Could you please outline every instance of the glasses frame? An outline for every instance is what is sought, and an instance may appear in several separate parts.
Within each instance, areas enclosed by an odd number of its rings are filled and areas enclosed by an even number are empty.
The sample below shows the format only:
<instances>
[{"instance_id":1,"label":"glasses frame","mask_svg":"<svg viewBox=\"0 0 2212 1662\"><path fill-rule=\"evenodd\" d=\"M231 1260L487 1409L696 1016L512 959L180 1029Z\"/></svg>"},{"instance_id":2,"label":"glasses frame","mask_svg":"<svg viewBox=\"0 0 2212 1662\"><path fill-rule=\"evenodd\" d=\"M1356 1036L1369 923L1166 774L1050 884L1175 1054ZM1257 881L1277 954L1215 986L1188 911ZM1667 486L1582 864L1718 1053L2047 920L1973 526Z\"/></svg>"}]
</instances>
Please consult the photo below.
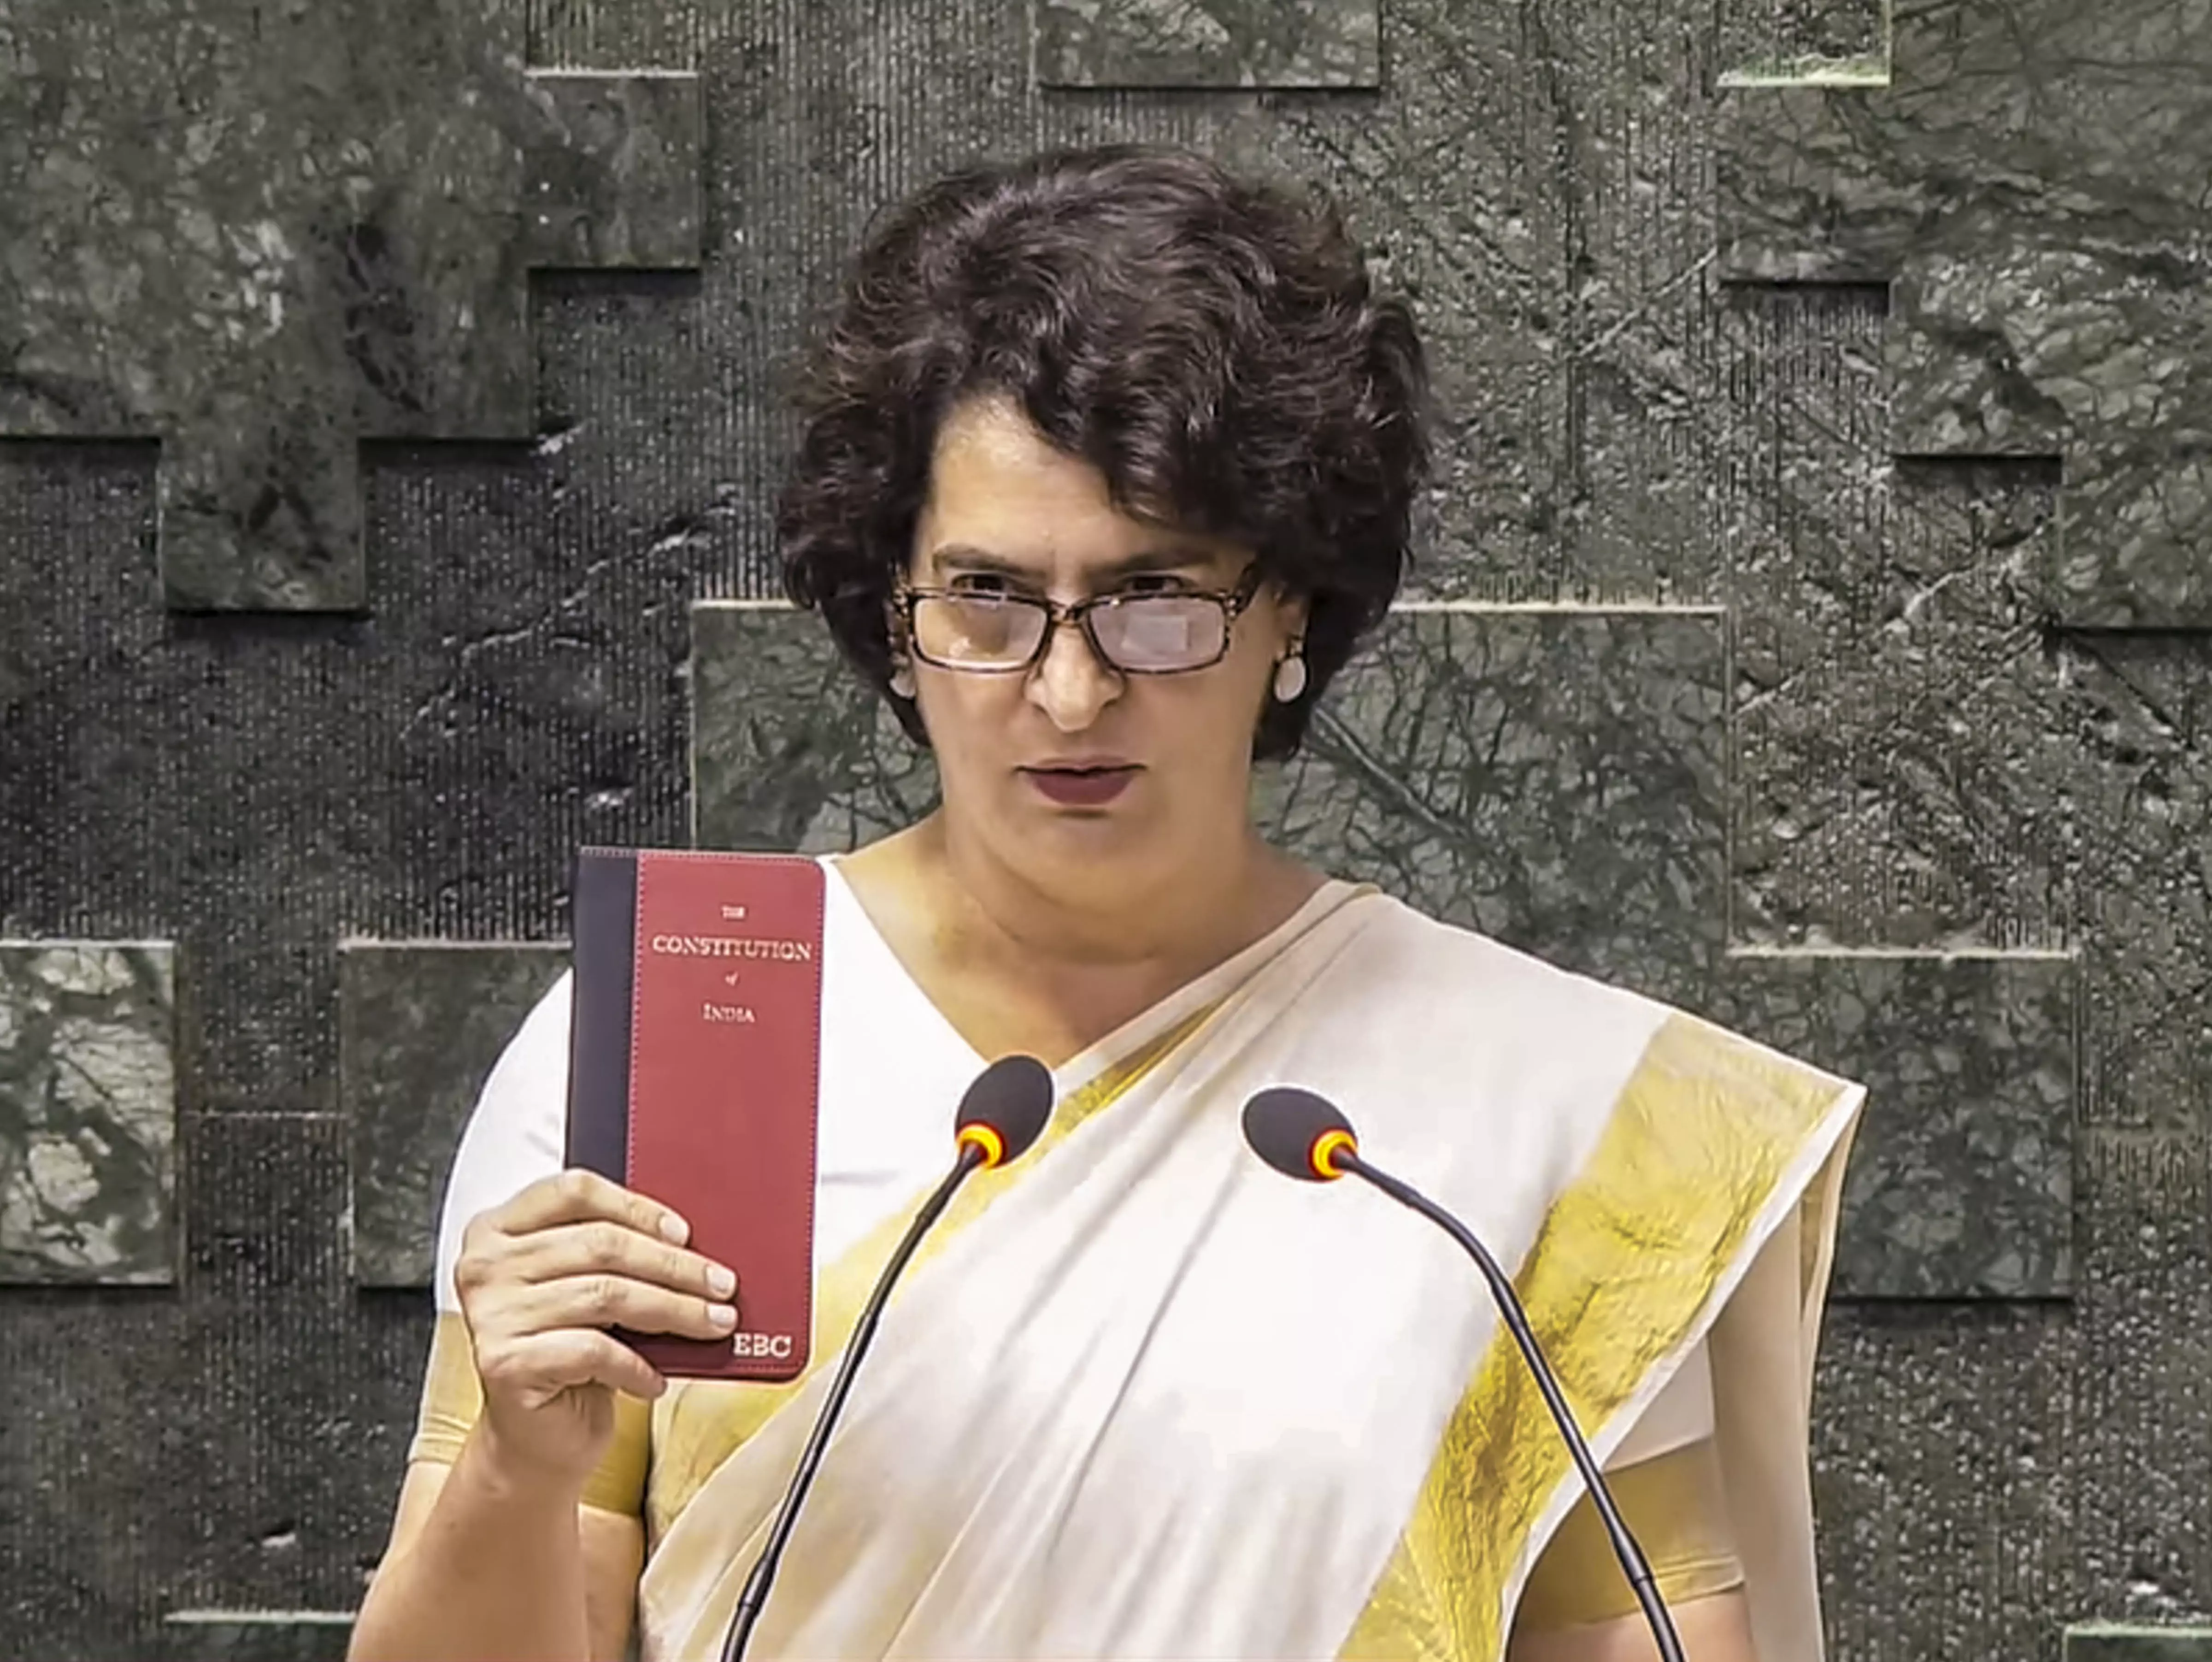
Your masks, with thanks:
<instances>
[{"instance_id":1,"label":"glasses frame","mask_svg":"<svg viewBox=\"0 0 2212 1662\"><path fill-rule=\"evenodd\" d=\"M902 582L894 591L892 601L903 648L920 661L957 673L992 675L1029 673L1044 658L1062 626L1077 625L1097 662L1117 675L1158 676L1192 673L1217 666L1228 655L1237 620L1253 604L1265 579L1256 562L1227 590L1176 590L1103 594L1066 604L1047 596L1009 594L979 595L951 587L913 587ZM1102 648L1091 620L1095 613L1134 601L1162 599L1207 600L1221 606L1224 616L1221 645L1213 655L1203 661L1171 669L1139 669L1122 667ZM1047 624L1030 656L1020 662L991 666L949 661L931 656L921 649L915 624L915 608L922 600L956 600L984 598L1024 606L1046 613Z\"/></svg>"}]
</instances>

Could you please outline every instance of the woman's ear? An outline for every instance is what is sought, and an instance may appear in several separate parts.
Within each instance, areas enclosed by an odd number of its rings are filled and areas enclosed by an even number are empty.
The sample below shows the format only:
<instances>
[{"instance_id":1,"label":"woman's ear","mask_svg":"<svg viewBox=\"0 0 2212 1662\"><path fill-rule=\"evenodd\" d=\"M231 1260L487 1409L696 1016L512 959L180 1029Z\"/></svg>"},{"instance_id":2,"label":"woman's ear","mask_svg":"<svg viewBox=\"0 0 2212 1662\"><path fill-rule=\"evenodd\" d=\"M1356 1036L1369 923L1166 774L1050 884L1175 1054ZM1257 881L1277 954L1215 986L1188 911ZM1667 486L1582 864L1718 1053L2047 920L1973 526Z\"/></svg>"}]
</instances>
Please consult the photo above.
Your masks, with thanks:
<instances>
[{"instance_id":1,"label":"woman's ear","mask_svg":"<svg viewBox=\"0 0 2212 1662\"><path fill-rule=\"evenodd\" d=\"M1310 613L1310 597L1288 592L1278 587L1272 590L1275 600L1275 613L1282 635L1282 651L1293 650L1301 645L1306 634Z\"/></svg>"}]
</instances>

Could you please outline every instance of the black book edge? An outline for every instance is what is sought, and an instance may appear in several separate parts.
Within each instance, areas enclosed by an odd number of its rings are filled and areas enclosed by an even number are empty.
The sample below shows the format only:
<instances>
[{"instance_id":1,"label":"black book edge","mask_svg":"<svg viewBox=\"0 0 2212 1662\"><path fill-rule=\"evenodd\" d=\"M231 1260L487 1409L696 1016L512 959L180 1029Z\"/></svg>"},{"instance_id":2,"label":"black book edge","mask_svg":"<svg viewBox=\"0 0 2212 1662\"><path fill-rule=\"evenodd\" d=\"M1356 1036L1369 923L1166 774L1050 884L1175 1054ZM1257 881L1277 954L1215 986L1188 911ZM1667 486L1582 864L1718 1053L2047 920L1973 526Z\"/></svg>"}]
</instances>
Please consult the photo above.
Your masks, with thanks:
<instances>
[{"instance_id":1,"label":"black book edge","mask_svg":"<svg viewBox=\"0 0 2212 1662\"><path fill-rule=\"evenodd\" d=\"M569 1075L565 1156L567 1166L585 1167L618 1184L627 1184L638 856L635 851L586 847L578 850L572 891L572 992Z\"/></svg>"}]
</instances>

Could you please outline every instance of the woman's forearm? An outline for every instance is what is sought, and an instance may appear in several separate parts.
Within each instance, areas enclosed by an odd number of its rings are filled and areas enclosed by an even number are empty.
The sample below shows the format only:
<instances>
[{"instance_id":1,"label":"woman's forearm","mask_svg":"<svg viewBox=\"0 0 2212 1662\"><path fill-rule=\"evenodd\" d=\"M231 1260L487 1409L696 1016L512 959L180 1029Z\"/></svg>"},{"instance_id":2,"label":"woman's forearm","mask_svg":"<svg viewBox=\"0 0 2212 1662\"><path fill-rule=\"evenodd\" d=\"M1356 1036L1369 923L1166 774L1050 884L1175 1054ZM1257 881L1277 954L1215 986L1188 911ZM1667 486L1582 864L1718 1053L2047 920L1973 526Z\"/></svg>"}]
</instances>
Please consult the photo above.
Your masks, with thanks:
<instances>
[{"instance_id":1,"label":"woman's forearm","mask_svg":"<svg viewBox=\"0 0 2212 1662\"><path fill-rule=\"evenodd\" d=\"M495 1452L480 1435L472 1437L449 1472L421 1529L380 1566L357 1618L347 1658L352 1662L592 1662L576 1495L558 1486L518 1480L503 1470Z\"/></svg>"}]
</instances>

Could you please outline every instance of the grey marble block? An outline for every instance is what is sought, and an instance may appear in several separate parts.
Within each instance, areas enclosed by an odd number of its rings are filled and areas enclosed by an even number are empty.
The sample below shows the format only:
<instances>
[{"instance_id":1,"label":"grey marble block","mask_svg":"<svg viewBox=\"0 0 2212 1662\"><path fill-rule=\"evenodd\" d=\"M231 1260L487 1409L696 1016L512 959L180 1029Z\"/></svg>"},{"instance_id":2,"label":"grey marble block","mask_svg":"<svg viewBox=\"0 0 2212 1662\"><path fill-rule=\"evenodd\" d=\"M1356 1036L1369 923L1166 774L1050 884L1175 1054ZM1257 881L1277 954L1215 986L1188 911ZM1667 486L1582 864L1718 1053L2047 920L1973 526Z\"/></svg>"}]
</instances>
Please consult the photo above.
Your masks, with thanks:
<instances>
[{"instance_id":1,"label":"grey marble block","mask_svg":"<svg viewBox=\"0 0 2212 1662\"><path fill-rule=\"evenodd\" d=\"M2053 1303L1919 1306L1850 1303L1830 1306L1823 1323L1811 1417L1814 1516L1823 1566L1849 1580L1850 1592L1823 1591L1828 1655L1839 1662L2051 1662L2057 1653L2059 1622L2082 1600L2075 1509L2081 1484L2075 1411L2076 1311Z\"/></svg>"},{"instance_id":2,"label":"grey marble block","mask_svg":"<svg viewBox=\"0 0 2212 1662\"><path fill-rule=\"evenodd\" d=\"M0 941L0 1282L171 1283L177 1272L176 1174L177 1102L174 952L168 943Z\"/></svg>"},{"instance_id":3,"label":"grey marble block","mask_svg":"<svg viewBox=\"0 0 2212 1662\"><path fill-rule=\"evenodd\" d=\"M343 1662L355 1619L349 1612L210 1610L173 1612L165 1618L163 1635L166 1662Z\"/></svg>"},{"instance_id":4,"label":"grey marble block","mask_svg":"<svg viewBox=\"0 0 2212 1662\"><path fill-rule=\"evenodd\" d=\"M1724 272L1753 281L1894 281L1894 314L1886 347L1892 448L1903 455L2061 455L2067 467L2063 527L2031 572L2040 602L2067 624L2100 627L2198 627L2212 622L2212 569L2202 558L2212 523L2212 250L2202 239L2203 179L2212 174L2212 80L2202 68L2203 7L2141 0L2087 9L2063 0L1911 0L1898 6L1889 84L1854 89L1743 87L1727 94L1718 137L1719 223Z\"/></svg>"},{"instance_id":5,"label":"grey marble block","mask_svg":"<svg viewBox=\"0 0 2212 1662\"><path fill-rule=\"evenodd\" d=\"M1328 693L1301 757L1260 775L1256 794L1260 823L1287 846L1334 873L1373 881L1434 915L1476 928L1547 959L1683 1001L1702 1001L1724 935L1724 702L1723 618L1713 612L1474 609L1398 612Z\"/></svg>"},{"instance_id":6,"label":"grey marble block","mask_svg":"<svg viewBox=\"0 0 2212 1662\"><path fill-rule=\"evenodd\" d=\"M2073 1626L2064 1631L2063 1662L2212 1662L2212 1628L2199 1626L2159 1627L2100 1623Z\"/></svg>"},{"instance_id":7,"label":"grey marble block","mask_svg":"<svg viewBox=\"0 0 2212 1662\"><path fill-rule=\"evenodd\" d=\"M1380 25L1378 0L1035 0L1039 77L1048 87L1373 88L1380 82Z\"/></svg>"},{"instance_id":8,"label":"grey marble block","mask_svg":"<svg viewBox=\"0 0 2212 1662\"><path fill-rule=\"evenodd\" d=\"M0 21L0 436L159 436L159 557L166 602L178 611L360 611L368 606L359 440L526 439L535 418L526 284L532 263L682 264L696 259L696 100L665 77L544 84L525 75L520 8L444 6L417 0L374 8L274 9L239 0L186 0L143 28L117 28L106 11L63 0L23 0Z\"/></svg>"},{"instance_id":9,"label":"grey marble block","mask_svg":"<svg viewBox=\"0 0 2212 1662\"><path fill-rule=\"evenodd\" d=\"M1877 84L1887 78L1890 43L1889 0L1724 0L1719 9L1721 82L1723 85Z\"/></svg>"},{"instance_id":10,"label":"grey marble block","mask_svg":"<svg viewBox=\"0 0 2212 1662\"><path fill-rule=\"evenodd\" d=\"M2078 980L2075 962L2064 955L1954 957L1793 953L1733 956L1729 965L1729 1016L1747 1034L1867 1086L1868 1103L1848 1167L1832 1288L1838 1298L2015 1300L2066 1296L2074 1283L2073 1220Z\"/></svg>"},{"instance_id":11,"label":"grey marble block","mask_svg":"<svg viewBox=\"0 0 2212 1662\"><path fill-rule=\"evenodd\" d=\"M350 941L341 947L339 1083L340 1105L349 1123L353 1155L354 1277L362 1286L420 1288L431 1280L445 1180L460 1135L487 1075L520 1021L567 965L564 945L532 943L384 942Z\"/></svg>"},{"instance_id":12,"label":"grey marble block","mask_svg":"<svg viewBox=\"0 0 2212 1662\"><path fill-rule=\"evenodd\" d=\"M533 70L527 85L545 113L545 126L529 148L526 196L532 220L532 262L540 266L594 269L694 268L700 262L702 228L702 108L696 74Z\"/></svg>"},{"instance_id":13,"label":"grey marble block","mask_svg":"<svg viewBox=\"0 0 2212 1662\"><path fill-rule=\"evenodd\" d=\"M2075 1165L2081 1271L2069 1315L2084 1367L2075 1379L2065 1471L2075 1479L2067 1527L2078 1566L2072 1593L2051 1605L2056 1616L2144 1627L2189 1622L2206 1602L2191 1592L2212 1525L2212 1416L2194 1410L2212 1376L2212 1146L2202 1111L2183 1115L2160 1102L2161 1125L2085 1124Z\"/></svg>"},{"instance_id":14,"label":"grey marble block","mask_svg":"<svg viewBox=\"0 0 2212 1662\"><path fill-rule=\"evenodd\" d=\"M2206 868L2207 826L2212 824L2212 756L2203 736L2212 726L2212 635L2088 634L2064 642L2053 666L2059 694L2046 724L2068 749L2070 768L2051 776L2080 829L2077 846L2089 975L2084 1011L2084 1115L2099 1124L2173 1132L2201 1130L2212 1117L2212 869Z\"/></svg>"},{"instance_id":15,"label":"grey marble block","mask_svg":"<svg viewBox=\"0 0 2212 1662\"><path fill-rule=\"evenodd\" d=\"M778 604L702 603L691 611L693 840L696 846L769 851L840 852L914 823L933 807L937 795L935 768L927 753L908 740L886 707L841 659L821 618Z\"/></svg>"},{"instance_id":16,"label":"grey marble block","mask_svg":"<svg viewBox=\"0 0 2212 1662\"><path fill-rule=\"evenodd\" d=\"M1941 949L2045 947L2075 938L2082 877L2079 744L2057 713L2063 703L2040 606L2021 589L2021 569L2056 532L2057 487L2050 472L2008 464L1882 466L1858 431L1838 434L1814 406L1796 411L1803 440L1778 450L1780 485L1737 551L1732 922L1738 943ZM1829 344L1838 359L1865 344L1856 330Z\"/></svg>"}]
</instances>

